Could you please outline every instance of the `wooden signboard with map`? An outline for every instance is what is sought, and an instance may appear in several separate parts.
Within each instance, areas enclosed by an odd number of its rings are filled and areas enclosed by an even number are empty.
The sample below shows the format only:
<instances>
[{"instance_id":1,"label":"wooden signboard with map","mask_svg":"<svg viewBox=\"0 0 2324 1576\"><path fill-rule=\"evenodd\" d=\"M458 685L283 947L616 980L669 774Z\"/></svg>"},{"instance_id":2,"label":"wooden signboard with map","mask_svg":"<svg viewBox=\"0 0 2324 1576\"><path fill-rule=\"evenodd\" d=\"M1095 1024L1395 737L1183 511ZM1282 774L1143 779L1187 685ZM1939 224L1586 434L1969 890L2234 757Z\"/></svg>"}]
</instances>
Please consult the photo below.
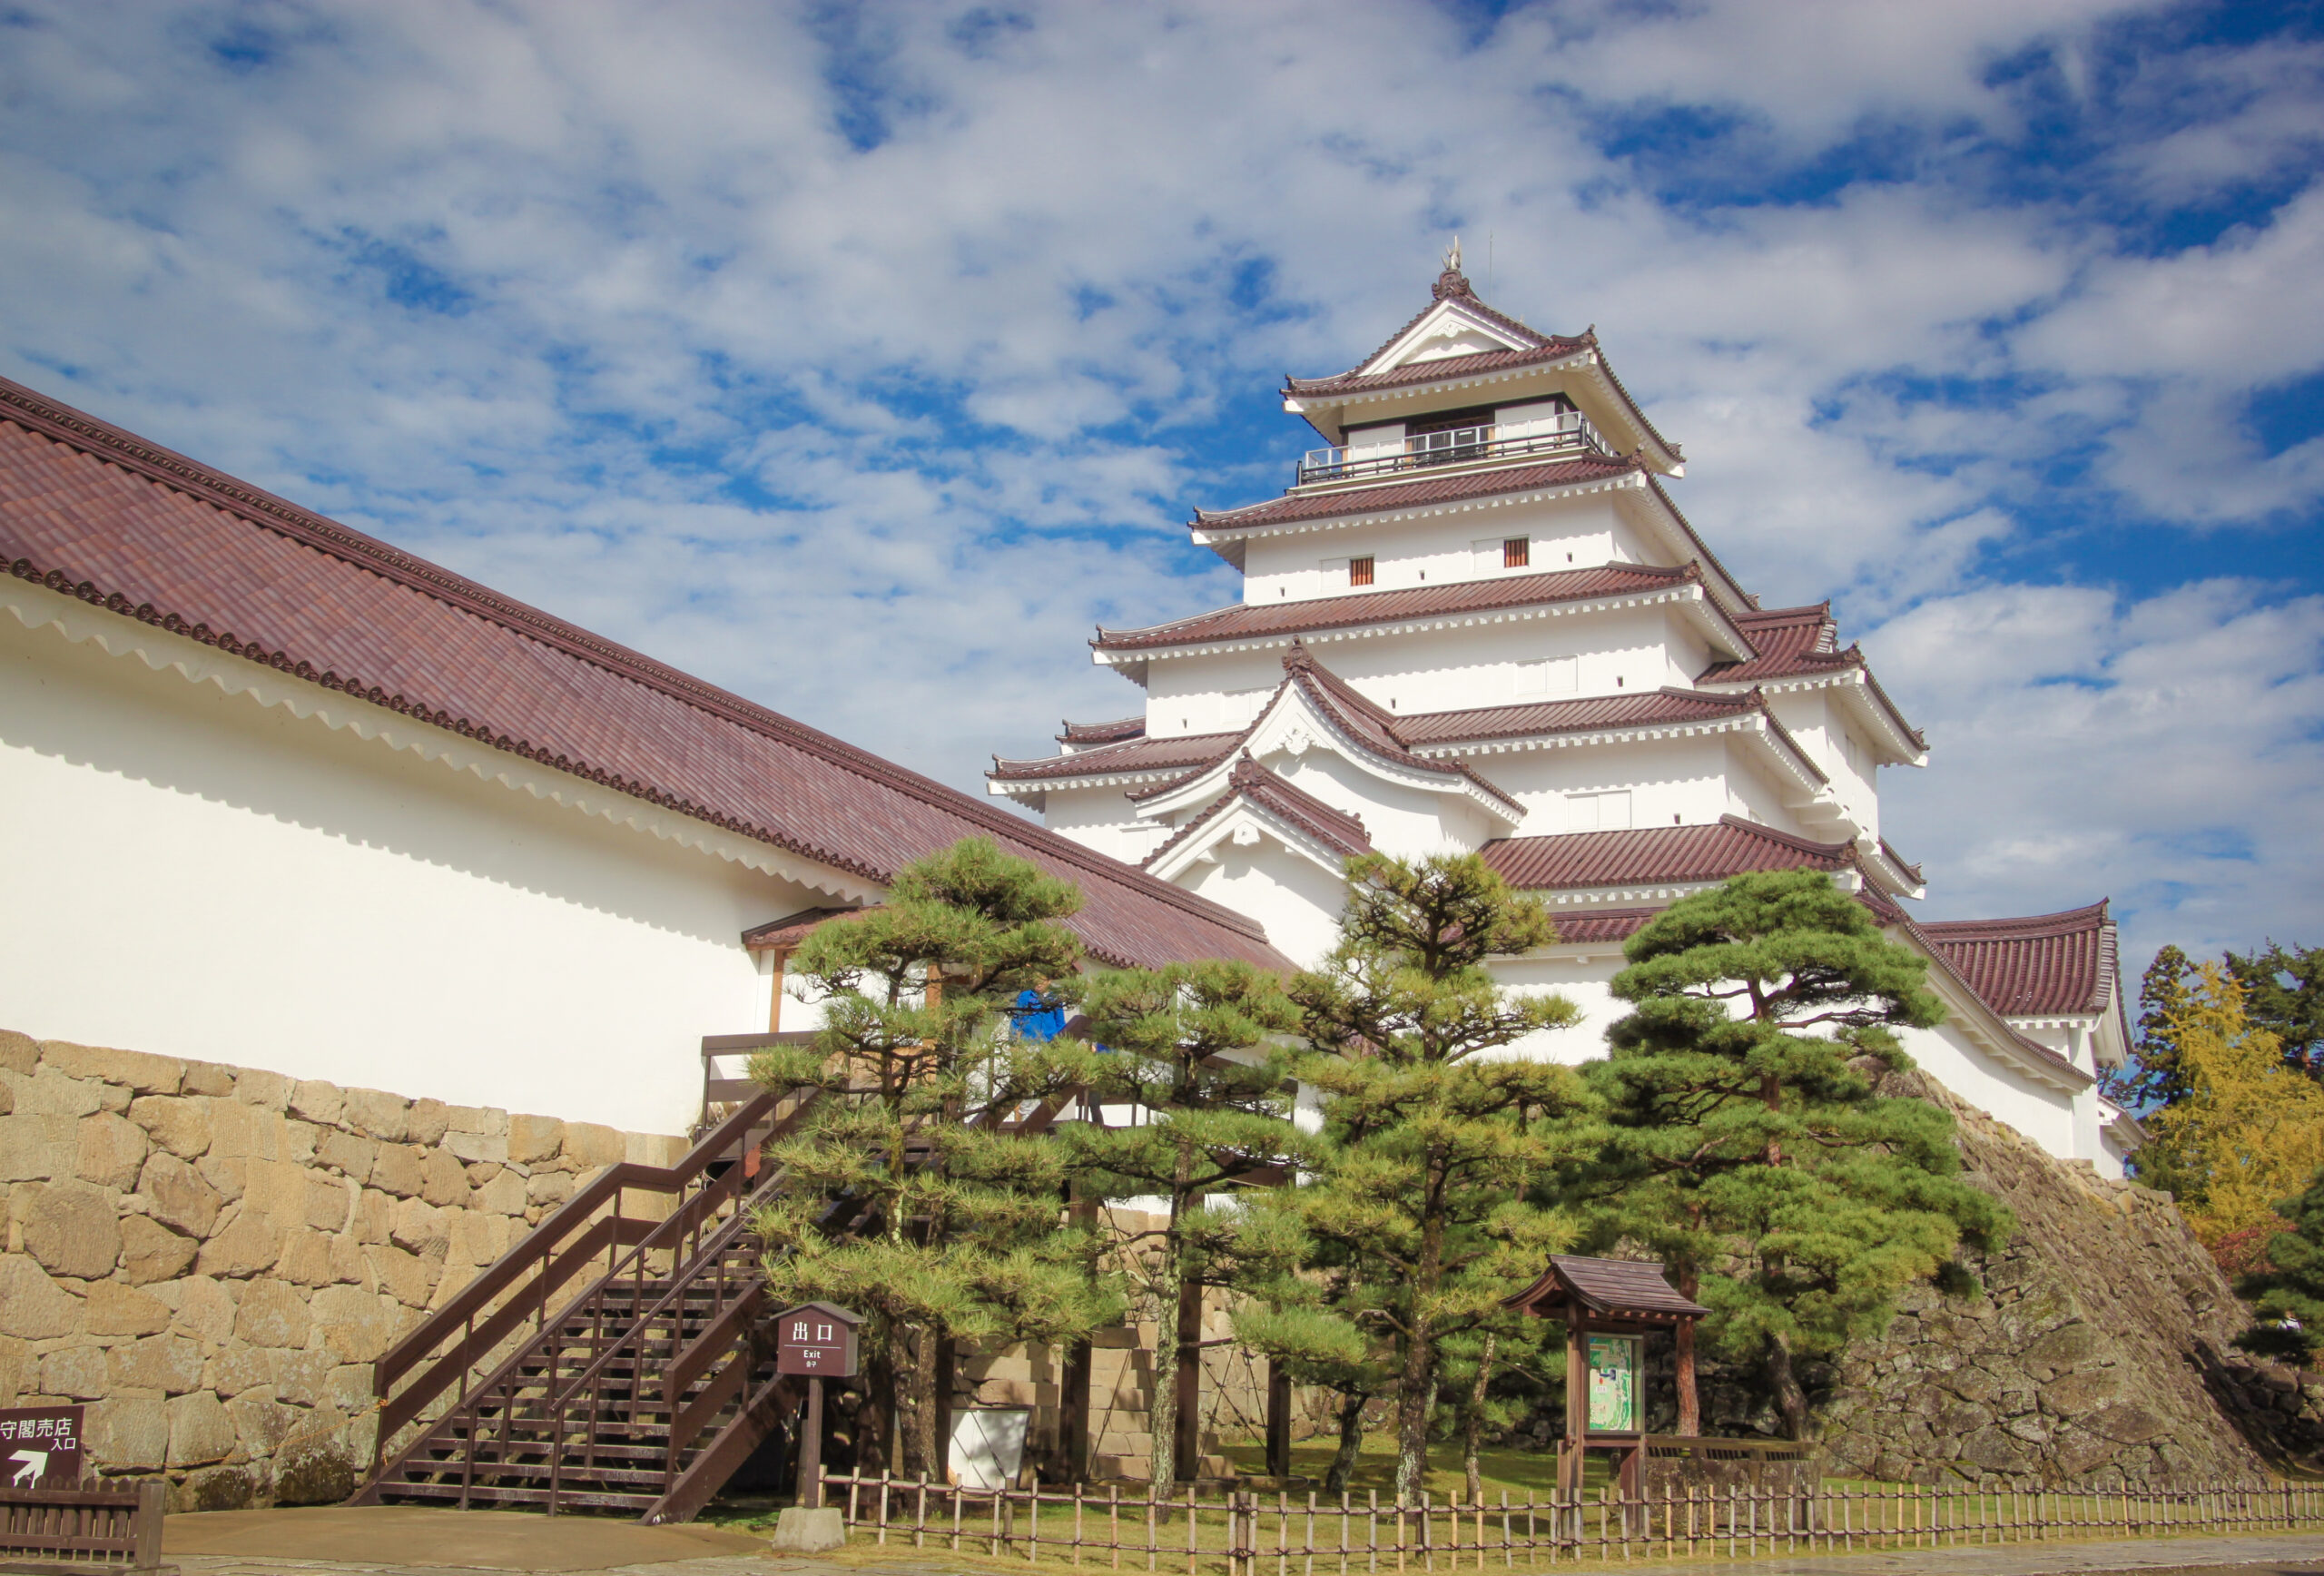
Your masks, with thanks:
<instances>
[{"instance_id":1,"label":"wooden signboard with map","mask_svg":"<svg viewBox=\"0 0 2324 1576\"><path fill-rule=\"evenodd\" d=\"M1532 1286L1507 1300L1508 1306L1565 1323L1568 1352L1566 1425L1560 1455L1560 1490L1576 1492L1581 1484L1583 1451L1591 1448L1613 1450L1620 1458L1620 1475L1625 1492L1636 1492L1646 1447L1643 1378L1644 1335L1659 1328L1690 1337L1694 1322L1709 1311L1671 1287L1660 1264L1553 1256L1550 1266ZM1693 1416L1691 1364L1679 1364L1683 1415Z\"/></svg>"}]
</instances>

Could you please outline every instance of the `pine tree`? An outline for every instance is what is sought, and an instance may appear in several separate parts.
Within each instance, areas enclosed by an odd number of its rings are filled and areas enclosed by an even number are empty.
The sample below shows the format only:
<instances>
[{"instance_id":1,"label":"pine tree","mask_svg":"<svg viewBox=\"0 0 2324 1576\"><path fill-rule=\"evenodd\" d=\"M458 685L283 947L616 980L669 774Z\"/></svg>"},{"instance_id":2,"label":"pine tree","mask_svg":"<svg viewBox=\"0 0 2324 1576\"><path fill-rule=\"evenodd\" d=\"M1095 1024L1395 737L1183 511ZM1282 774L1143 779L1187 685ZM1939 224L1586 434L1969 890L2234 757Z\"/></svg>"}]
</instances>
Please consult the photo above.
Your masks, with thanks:
<instances>
[{"instance_id":1,"label":"pine tree","mask_svg":"<svg viewBox=\"0 0 2324 1576\"><path fill-rule=\"evenodd\" d=\"M1241 1210L1211 1203L1211 1196L1264 1168L1283 1168L1300 1156L1304 1140L1291 1121L1288 1053L1268 1042L1294 1028L1297 1019L1277 977L1246 964L1216 961L1102 975L1089 987L1084 1003L1088 1038L1104 1049L1083 1057L1078 1076L1095 1105L1136 1108L1137 1119L1128 1126L1070 1125L1062 1130L1069 1164L1084 1196L1103 1200L1157 1196L1167 1201L1161 1227L1118 1234L1114 1243L1152 1295L1158 1330L1150 1425L1149 1481L1157 1485L1195 1475L1196 1420L1180 1417L1179 1375L1197 1362L1204 1288L1235 1284L1246 1226Z\"/></svg>"},{"instance_id":2,"label":"pine tree","mask_svg":"<svg viewBox=\"0 0 2324 1576\"><path fill-rule=\"evenodd\" d=\"M2007 1210L1962 1179L1950 1116L1923 1100L1878 1097L1874 1071L1910 1068L1894 1029L1939 1023L1943 1009L1923 985L1926 960L1883 937L1866 911L1818 872L1749 873L1676 903L1631 937L1611 990L1633 1010L1609 1030L1610 1058L1588 1070L1607 1106L1610 1138L1580 1182L1599 1197L1590 1236L1601 1246L1625 1241L1654 1253L1710 1312L1700 1335L1728 1357L1759 1363L1791 1438L1804 1436L1807 1406L1795 1363L1883 1330L1905 1285L1943 1273L1961 1240L1991 1247L2014 1228Z\"/></svg>"},{"instance_id":3,"label":"pine tree","mask_svg":"<svg viewBox=\"0 0 2324 1576\"><path fill-rule=\"evenodd\" d=\"M1539 901L1515 893L1476 855L1435 856L1413 863L1372 854L1351 861L1340 941L1321 970L1301 975L1292 986L1311 1053L1299 1063L1300 1078L1323 1097L1324 1159L1307 1185L1286 1190L1275 1202L1337 1263L1350 1288L1347 1305L1305 1308L1309 1357L1360 1364L1376 1332L1391 1351L1396 1394L1397 1493L1407 1503L1418 1502L1446 1344L1508 1318L1500 1300L1530 1282L1571 1231L1563 1217L1521 1197L1531 1175L1569 1160L1586 1101L1578 1075L1566 1066L1486 1054L1579 1016L1571 1002L1552 995L1514 997L1495 985L1484 960L1547 946L1555 932ZM1272 1337L1285 1342L1296 1334L1278 1320Z\"/></svg>"},{"instance_id":4,"label":"pine tree","mask_svg":"<svg viewBox=\"0 0 2324 1576\"><path fill-rule=\"evenodd\" d=\"M784 1301L824 1299L863 1313L869 1413L862 1429L866 1460L884 1464L884 1430L901 1376L911 1405L905 1470L943 1475L945 1458L936 1424L954 1341L1075 1340L1118 1312L1107 1283L1086 1274L1087 1245L1060 1223L1065 1156L1055 1139L1019 1138L1000 1129L1025 1102L1064 1095L1078 1071L1073 1052L1006 1034L1006 1010L1028 988L1064 998L1081 953L1078 940L1059 922L1080 906L1077 890L983 839L970 839L908 864L892 882L886 905L816 929L791 960L825 1002L824 1022L811 1046L783 1047L757 1058L753 1075L769 1088L813 1086L822 1091L799 1132L769 1151L789 1180L782 1198L757 1219L773 1295Z\"/></svg>"},{"instance_id":5,"label":"pine tree","mask_svg":"<svg viewBox=\"0 0 2324 1576\"><path fill-rule=\"evenodd\" d=\"M2275 1210L2292 1228L2271 1236L2266 1245L2267 1269L2239 1276L2236 1292L2254 1305L2255 1322L2236 1342L2246 1350L2313 1367L2324 1347L2324 1170L2318 1171L2301 1194L2279 1204Z\"/></svg>"},{"instance_id":6,"label":"pine tree","mask_svg":"<svg viewBox=\"0 0 2324 1576\"><path fill-rule=\"evenodd\" d=\"M2135 1042L2124 1067L2101 1070L2101 1093L2127 1109L2144 1114L2182 1098L2186 1087L2179 1070L2175 1025L2186 1000L2194 966L2179 948L2167 944L2160 950L2142 975ZM2142 1179L2158 1187L2171 1188L2171 1182L2149 1177L2141 1171Z\"/></svg>"},{"instance_id":7,"label":"pine tree","mask_svg":"<svg viewBox=\"0 0 2324 1576\"><path fill-rule=\"evenodd\" d=\"M2277 1036L2251 1021L2239 979L2219 962L2196 965L2193 982L2172 1000L2160 1031L2169 1034L2184 1094L2147 1120L2155 1139L2141 1155L2142 1178L2169 1177L2192 1229L2230 1271L2246 1268L2260 1245L2280 1224L2274 1205L2324 1166L2324 1087L2285 1064Z\"/></svg>"},{"instance_id":8,"label":"pine tree","mask_svg":"<svg viewBox=\"0 0 2324 1576\"><path fill-rule=\"evenodd\" d=\"M2244 990L2247 1012L2254 1024L2276 1035L2285 1064L2309 1078L2324 1081L2324 947L2281 946L2270 940L2264 951L2246 956L2228 951L2225 964Z\"/></svg>"}]
</instances>

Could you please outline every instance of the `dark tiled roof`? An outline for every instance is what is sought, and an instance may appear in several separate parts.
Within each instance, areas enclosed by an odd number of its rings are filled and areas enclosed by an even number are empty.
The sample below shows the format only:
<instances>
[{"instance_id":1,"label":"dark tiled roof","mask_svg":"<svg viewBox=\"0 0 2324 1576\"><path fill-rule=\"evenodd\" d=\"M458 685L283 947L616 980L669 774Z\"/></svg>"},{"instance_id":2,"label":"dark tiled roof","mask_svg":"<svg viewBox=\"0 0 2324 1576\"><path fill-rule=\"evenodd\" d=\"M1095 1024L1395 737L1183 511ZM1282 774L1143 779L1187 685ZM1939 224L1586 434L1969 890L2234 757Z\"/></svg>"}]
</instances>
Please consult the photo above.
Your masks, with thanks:
<instances>
[{"instance_id":1,"label":"dark tiled roof","mask_svg":"<svg viewBox=\"0 0 2324 1576\"><path fill-rule=\"evenodd\" d=\"M1285 394L1298 398L1368 392L1555 360L1580 350L1599 349L1594 329L1578 337L1546 335L1477 299L1469 280L1457 270L1446 269L1433 287L1431 304L1415 314L1352 370L1330 377L1308 379L1286 378ZM1379 358L1419 324L1440 301L1457 299L1463 307L1521 341L1520 349L1420 362L1366 377L1359 369ZM1653 428L1600 351L1598 363L1628 413L1651 441L1675 457L1680 452Z\"/></svg>"},{"instance_id":2,"label":"dark tiled roof","mask_svg":"<svg viewBox=\"0 0 2324 1576\"><path fill-rule=\"evenodd\" d=\"M752 951L792 950L803 941L808 934L830 920L869 911L862 909L826 907L802 911L750 929L743 933L742 941Z\"/></svg>"},{"instance_id":3,"label":"dark tiled roof","mask_svg":"<svg viewBox=\"0 0 2324 1576\"><path fill-rule=\"evenodd\" d=\"M881 884L910 860L970 834L984 834L1079 885L1087 904L1072 923L1100 960L1123 964L1228 956L1287 968L1254 921L979 801L0 379L0 560L13 575L280 670Z\"/></svg>"},{"instance_id":4,"label":"dark tiled roof","mask_svg":"<svg viewBox=\"0 0 2324 1576\"><path fill-rule=\"evenodd\" d=\"M2066 912L2012 919L1919 922L1919 932L1996 1011L2012 1018L2099 1012L2109 996L2111 935L2106 901Z\"/></svg>"},{"instance_id":5,"label":"dark tiled roof","mask_svg":"<svg viewBox=\"0 0 2324 1576\"><path fill-rule=\"evenodd\" d=\"M1886 838L1879 839L1879 846L1886 858L1917 885L1925 883L1925 874L1922 865L1906 861Z\"/></svg>"},{"instance_id":6,"label":"dark tiled roof","mask_svg":"<svg viewBox=\"0 0 2324 1576\"><path fill-rule=\"evenodd\" d=\"M1368 392L1522 367L1559 360L1590 348L1589 339L1547 338L1541 344L1521 349L1492 350L1417 361L1369 376L1353 370L1327 378L1309 379L1286 379L1285 392L1304 398Z\"/></svg>"},{"instance_id":7,"label":"dark tiled roof","mask_svg":"<svg viewBox=\"0 0 2324 1576\"><path fill-rule=\"evenodd\" d=\"M1558 944L1602 943L1625 941L1663 911L1659 909L1630 908L1624 909L1586 910L1569 914L1561 913L1553 917Z\"/></svg>"},{"instance_id":8,"label":"dark tiled roof","mask_svg":"<svg viewBox=\"0 0 2324 1576\"><path fill-rule=\"evenodd\" d=\"M1819 843L1726 814L1718 823L1596 832L1495 840L1479 850L1487 863L1520 890L1548 890L1657 882L1711 882L1749 871L1807 868L1838 871L1856 863L1851 843Z\"/></svg>"},{"instance_id":9,"label":"dark tiled roof","mask_svg":"<svg viewBox=\"0 0 2324 1576\"><path fill-rule=\"evenodd\" d=\"M1214 762L1242 735L1237 734L1224 733L1155 738L1135 737L1120 744L1097 746L1071 754L1025 761L997 758L990 778L1000 782L1045 781L1108 773L1182 769Z\"/></svg>"},{"instance_id":10,"label":"dark tiled roof","mask_svg":"<svg viewBox=\"0 0 2324 1576\"><path fill-rule=\"evenodd\" d=\"M1235 529L1371 513L1601 480L1640 469L1637 460L1586 457L1532 465L1489 468L1315 493L1287 492L1280 497L1229 510L1211 511L1197 509L1188 527L1196 529Z\"/></svg>"},{"instance_id":11,"label":"dark tiled roof","mask_svg":"<svg viewBox=\"0 0 2324 1576\"><path fill-rule=\"evenodd\" d=\"M1738 684L1860 669L1877 704L1904 735L1925 750L1925 737L1908 723L1872 674L1858 645L1837 649L1837 630L1827 603L1801 607L1742 614L1735 621L1758 655L1745 661L1713 664L1698 675L1698 684Z\"/></svg>"},{"instance_id":12,"label":"dark tiled roof","mask_svg":"<svg viewBox=\"0 0 2324 1576\"><path fill-rule=\"evenodd\" d=\"M1087 746L1120 742L1143 735L1146 730L1146 721L1143 714L1107 722L1089 724L1076 724L1068 720L1064 722L1062 731L1055 737L1059 743Z\"/></svg>"},{"instance_id":13,"label":"dark tiled roof","mask_svg":"<svg viewBox=\"0 0 2324 1576\"><path fill-rule=\"evenodd\" d=\"M1604 696L1396 716L1395 730L1403 742L1414 747L1487 740L1647 727L1717 719L1757 709L1758 704L1749 694L1706 694L1668 688Z\"/></svg>"},{"instance_id":14,"label":"dark tiled roof","mask_svg":"<svg viewBox=\"0 0 2324 1576\"><path fill-rule=\"evenodd\" d=\"M1373 851L1362 817L1338 810L1299 790L1245 754L1238 760L1229 775L1226 792L1205 808L1155 851L1144 862L1148 869L1238 801L1249 801L1311 834L1341 854L1350 857Z\"/></svg>"},{"instance_id":15,"label":"dark tiled roof","mask_svg":"<svg viewBox=\"0 0 2324 1576\"><path fill-rule=\"evenodd\" d=\"M1698 677L1699 683L1735 683L1848 666L1851 658L1836 648L1836 627L1827 603L1805 607L1756 611L1739 615L1735 620L1758 655L1749 659L1713 664Z\"/></svg>"},{"instance_id":16,"label":"dark tiled roof","mask_svg":"<svg viewBox=\"0 0 2324 1576\"><path fill-rule=\"evenodd\" d=\"M1548 1305L1578 1298L1587 1310L1611 1315L1641 1315L1660 1318L1699 1316L1710 1311L1679 1294L1668 1281L1663 1266L1656 1262L1551 1256L1551 1267L1531 1286L1507 1300L1507 1305L1546 1313Z\"/></svg>"},{"instance_id":17,"label":"dark tiled roof","mask_svg":"<svg viewBox=\"0 0 2324 1576\"><path fill-rule=\"evenodd\" d=\"M1670 568L1640 565L1607 565L1593 567L1365 593L1295 602L1236 605L1158 626L1124 630L1101 629L1091 645L1105 651L1148 649L1232 639L1271 637L1471 613L1496 611L1667 589L1699 576L1692 567Z\"/></svg>"}]
</instances>

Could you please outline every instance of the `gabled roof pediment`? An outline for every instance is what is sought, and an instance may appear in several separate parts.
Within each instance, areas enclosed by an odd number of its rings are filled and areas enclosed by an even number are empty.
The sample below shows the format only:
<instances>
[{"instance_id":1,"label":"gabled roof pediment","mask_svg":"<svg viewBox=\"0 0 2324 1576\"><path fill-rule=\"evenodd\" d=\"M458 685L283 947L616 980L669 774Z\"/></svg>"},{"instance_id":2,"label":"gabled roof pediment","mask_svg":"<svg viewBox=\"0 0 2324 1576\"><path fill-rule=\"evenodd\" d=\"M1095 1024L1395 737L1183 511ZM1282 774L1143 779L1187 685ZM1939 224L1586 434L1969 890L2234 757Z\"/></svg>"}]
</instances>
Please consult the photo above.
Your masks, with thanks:
<instances>
[{"instance_id":1,"label":"gabled roof pediment","mask_svg":"<svg viewBox=\"0 0 2324 1576\"><path fill-rule=\"evenodd\" d=\"M1395 339L1355 371L1355 377L1369 377L1457 357L1538 349L1542 342L1541 336L1521 334L1494 320L1499 315L1471 309L1469 302L1457 296L1439 300Z\"/></svg>"},{"instance_id":2,"label":"gabled roof pediment","mask_svg":"<svg viewBox=\"0 0 2324 1576\"><path fill-rule=\"evenodd\" d=\"M1206 803L1224 792L1240 760L1287 754L1295 760L1318 748L1338 755L1374 778L1410 789L1461 795L1494 820L1512 827L1522 822L1523 807L1462 762L1431 759L1413 753L1398 732L1394 718L1317 664L1304 647L1295 645L1284 658L1285 678L1250 726L1207 764L1175 781L1129 796L1146 816L1168 815Z\"/></svg>"},{"instance_id":3,"label":"gabled roof pediment","mask_svg":"<svg viewBox=\"0 0 2324 1576\"><path fill-rule=\"evenodd\" d=\"M1222 794L1164 842L1144 863L1147 872L1170 881L1194 864L1213 860L1220 844L1248 846L1271 839L1338 877L1346 859L1373 851L1362 817L1338 810L1293 786L1245 754L1235 758Z\"/></svg>"}]
</instances>

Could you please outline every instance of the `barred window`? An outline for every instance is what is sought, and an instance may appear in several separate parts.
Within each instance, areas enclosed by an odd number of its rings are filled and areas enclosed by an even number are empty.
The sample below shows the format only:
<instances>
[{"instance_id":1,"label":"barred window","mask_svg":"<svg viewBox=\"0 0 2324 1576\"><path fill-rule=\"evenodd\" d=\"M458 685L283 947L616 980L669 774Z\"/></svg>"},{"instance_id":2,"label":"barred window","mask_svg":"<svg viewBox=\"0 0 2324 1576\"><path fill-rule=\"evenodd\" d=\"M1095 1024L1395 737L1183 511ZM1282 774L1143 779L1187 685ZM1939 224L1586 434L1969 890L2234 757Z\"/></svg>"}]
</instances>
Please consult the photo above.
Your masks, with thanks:
<instances>
[{"instance_id":1,"label":"barred window","mask_svg":"<svg viewBox=\"0 0 2324 1576\"><path fill-rule=\"evenodd\" d=\"M1371 557L1351 557L1348 562L1349 582L1350 586L1367 586L1374 584L1374 558Z\"/></svg>"}]
</instances>

